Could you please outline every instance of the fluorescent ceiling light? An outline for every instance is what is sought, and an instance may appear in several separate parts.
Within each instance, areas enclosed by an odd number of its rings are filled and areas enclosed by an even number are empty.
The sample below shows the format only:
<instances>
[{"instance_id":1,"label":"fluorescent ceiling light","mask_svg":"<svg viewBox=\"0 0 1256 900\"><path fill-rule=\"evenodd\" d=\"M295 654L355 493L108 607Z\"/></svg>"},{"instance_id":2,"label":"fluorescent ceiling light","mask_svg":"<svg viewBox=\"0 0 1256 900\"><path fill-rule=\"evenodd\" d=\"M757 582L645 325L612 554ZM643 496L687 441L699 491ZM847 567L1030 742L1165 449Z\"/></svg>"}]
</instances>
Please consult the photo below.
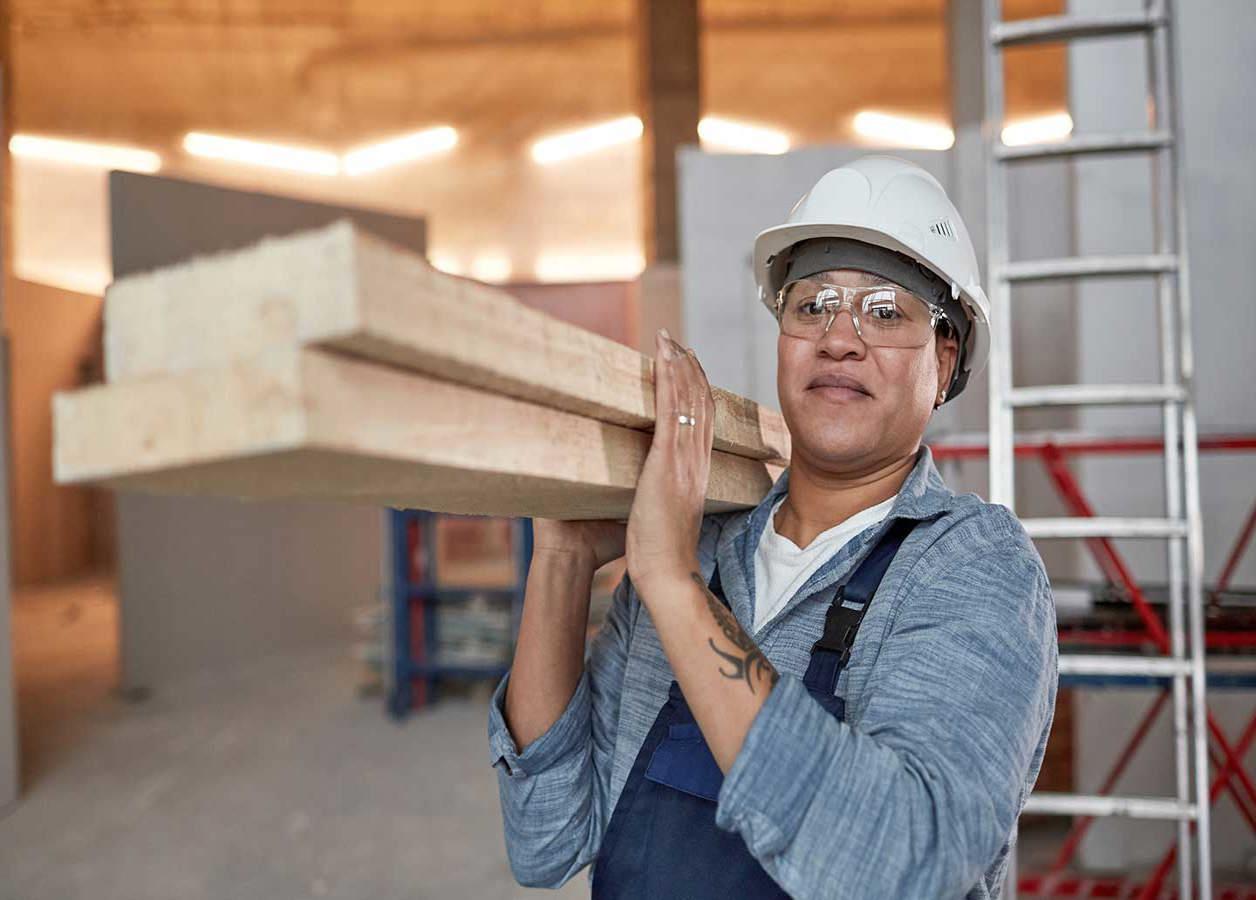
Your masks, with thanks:
<instances>
[{"instance_id":1,"label":"fluorescent ceiling light","mask_svg":"<svg viewBox=\"0 0 1256 900\"><path fill-rule=\"evenodd\" d=\"M465 270L463 266L455 256L437 251L436 251L428 254L428 262L434 268L445 273L455 275L463 275Z\"/></svg>"},{"instance_id":2,"label":"fluorescent ceiling light","mask_svg":"<svg viewBox=\"0 0 1256 900\"><path fill-rule=\"evenodd\" d=\"M534 271L537 280L545 282L604 281L630 280L638 277L644 268L644 256L638 251L592 253L575 250L542 253L535 262Z\"/></svg>"},{"instance_id":3,"label":"fluorescent ceiling light","mask_svg":"<svg viewBox=\"0 0 1256 900\"><path fill-rule=\"evenodd\" d=\"M777 129L743 123L707 115L701 119L698 125L698 134L705 149L746 153L779 154L786 152L790 146L790 139L786 133Z\"/></svg>"},{"instance_id":4,"label":"fluorescent ceiling light","mask_svg":"<svg viewBox=\"0 0 1256 900\"><path fill-rule=\"evenodd\" d=\"M1073 121L1067 111L1019 120L1007 123L1000 134L1004 145L1009 146L1056 142L1066 139L1073 132Z\"/></svg>"},{"instance_id":5,"label":"fluorescent ceiling light","mask_svg":"<svg viewBox=\"0 0 1256 900\"><path fill-rule=\"evenodd\" d=\"M457 130L449 126L440 126L412 133L393 139L365 146L345 154L343 158L343 171L350 176L360 175L391 166L416 160L449 150L457 144L458 138Z\"/></svg>"},{"instance_id":6,"label":"fluorescent ceiling light","mask_svg":"<svg viewBox=\"0 0 1256 900\"><path fill-rule=\"evenodd\" d=\"M259 142L197 132L191 132L184 136L183 147L189 154L202 157L270 168L274 168L320 175L337 175L340 169L339 158L332 153L282 145Z\"/></svg>"},{"instance_id":7,"label":"fluorescent ceiling light","mask_svg":"<svg viewBox=\"0 0 1256 900\"><path fill-rule=\"evenodd\" d=\"M476 256L472 261L469 268L469 274L475 279L486 282L498 283L507 281L512 273L512 265L510 259L505 253L497 252L487 252Z\"/></svg>"},{"instance_id":8,"label":"fluorescent ceiling light","mask_svg":"<svg viewBox=\"0 0 1256 900\"><path fill-rule=\"evenodd\" d=\"M137 148L19 134L10 137L9 149L13 156L74 165L104 169L114 169L145 173L153 173L160 169L162 161L158 154Z\"/></svg>"},{"instance_id":9,"label":"fluorescent ceiling light","mask_svg":"<svg viewBox=\"0 0 1256 900\"><path fill-rule=\"evenodd\" d=\"M638 139L644 133L641 119L636 116L627 116L594 126L553 136L536 141L531 148L532 159L541 164L551 164L590 153L608 147Z\"/></svg>"},{"instance_id":10,"label":"fluorescent ceiling light","mask_svg":"<svg viewBox=\"0 0 1256 900\"><path fill-rule=\"evenodd\" d=\"M894 115L868 110L864 110L855 115L853 123L855 131L861 136L873 141L893 146L943 150L948 149L954 144L954 135L951 128L940 122Z\"/></svg>"},{"instance_id":11,"label":"fluorescent ceiling light","mask_svg":"<svg viewBox=\"0 0 1256 900\"><path fill-rule=\"evenodd\" d=\"M83 267L61 265L39 261L30 262L19 259L15 261L15 274L18 280L46 285L68 291L103 297L106 288L112 281L111 274L106 266L96 267L87 266Z\"/></svg>"}]
</instances>

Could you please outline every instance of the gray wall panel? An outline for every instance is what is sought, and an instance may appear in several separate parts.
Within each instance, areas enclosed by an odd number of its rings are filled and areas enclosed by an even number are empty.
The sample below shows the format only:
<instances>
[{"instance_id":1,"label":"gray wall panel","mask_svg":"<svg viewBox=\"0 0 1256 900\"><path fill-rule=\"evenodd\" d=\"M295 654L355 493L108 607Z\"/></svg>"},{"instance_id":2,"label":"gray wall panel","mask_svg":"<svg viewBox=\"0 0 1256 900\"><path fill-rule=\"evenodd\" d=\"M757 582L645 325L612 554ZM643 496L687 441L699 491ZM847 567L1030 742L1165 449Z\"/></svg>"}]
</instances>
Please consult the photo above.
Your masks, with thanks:
<instances>
[{"instance_id":1,"label":"gray wall panel","mask_svg":"<svg viewBox=\"0 0 1256 900\"><path fill-rule=\"evenodd\" d=\"M122 681L126 688L153 687L187 672L240 663L267 654L347 639L350 609L373 599L378 586L384 539L379 509L308 503L259 503L118 493L117 514ZM113 172L110 181L114 277L184 260L194 255L251 244L265 236L316 227L346 216L379 236L424 254L425 228L422 220L233 190L158 177Z\"/></svg>"}]
</instances>

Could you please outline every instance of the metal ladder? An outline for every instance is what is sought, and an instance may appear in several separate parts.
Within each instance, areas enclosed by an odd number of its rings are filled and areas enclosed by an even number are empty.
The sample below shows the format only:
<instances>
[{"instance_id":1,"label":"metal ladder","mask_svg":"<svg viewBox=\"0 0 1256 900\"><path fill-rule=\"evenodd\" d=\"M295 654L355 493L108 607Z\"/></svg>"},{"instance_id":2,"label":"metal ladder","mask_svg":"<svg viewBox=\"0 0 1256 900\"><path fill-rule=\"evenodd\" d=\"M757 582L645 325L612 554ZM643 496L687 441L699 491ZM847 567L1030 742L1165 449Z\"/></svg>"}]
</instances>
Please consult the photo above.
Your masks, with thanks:
<instances>
[{"instance_id":1,"label":"metal ladder","mask_svg":"<svg viewBox=\"0 0 1256 900\"><path fill-rule=\"evenodd\" d=\"M1031 538L1138 537L1169 541L1169 652L1161 657L1061 655L1059 673L1170 677L1172 685L1177 795L1172 798L1087 796L1035 792L1026 806L1026 812L1080 816L1125 816L1176 820L1180 898L1191 898L1192 869L1197 870L1199 897L1212 897L1203 613L1203 557L1189 292L1182 127L1179 112L1179 73L1170 0L1146 0L1142 13L1114 15L1069 15L1001 22L1001 0L983 0L983 21L989 284L993 316L989 370L990 500L1014 508L1014 411L1025 407L1133 404L1162 406L1166 502L1165 518L1047 518L1023 520ZM1154 384L1013 387L1011 340L1012 286L1031 282L1122 275L1148 275L1156 278L1162 379ZM1135 152L1151 154L1155 252L1143 255L1097 256L1018 262L1008 260L1007 167L1019 161ZM1117 35L1140 35L1146 38L1149 101L1147 130L1131 133L1095 133L1046 144L1007 147L999 134L1004 117L1003 48ZM1007 896L1016 897L1014 863ZM1198 835L1192 867L1191 825Z\"/></svg>"}]
</instances>

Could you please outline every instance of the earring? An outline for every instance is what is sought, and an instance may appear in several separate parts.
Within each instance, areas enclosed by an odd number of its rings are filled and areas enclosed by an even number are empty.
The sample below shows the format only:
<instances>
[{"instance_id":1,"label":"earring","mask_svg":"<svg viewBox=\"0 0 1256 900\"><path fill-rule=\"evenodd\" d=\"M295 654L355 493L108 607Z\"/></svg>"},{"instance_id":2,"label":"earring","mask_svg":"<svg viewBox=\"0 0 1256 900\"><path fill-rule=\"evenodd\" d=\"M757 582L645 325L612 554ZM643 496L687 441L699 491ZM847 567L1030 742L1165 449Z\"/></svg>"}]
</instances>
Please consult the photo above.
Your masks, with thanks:
<instances>
[{"instance_id":1,"label":"earring","mask_svg":"<svg viewBox=\"0 0 1256 900\"><path fill-rule=\"evenodd\" d=\"M946 390L943 390L940 395L938 401L935 405L935 409L940 407L946 398Z\"/></svg>"}]
</instances>

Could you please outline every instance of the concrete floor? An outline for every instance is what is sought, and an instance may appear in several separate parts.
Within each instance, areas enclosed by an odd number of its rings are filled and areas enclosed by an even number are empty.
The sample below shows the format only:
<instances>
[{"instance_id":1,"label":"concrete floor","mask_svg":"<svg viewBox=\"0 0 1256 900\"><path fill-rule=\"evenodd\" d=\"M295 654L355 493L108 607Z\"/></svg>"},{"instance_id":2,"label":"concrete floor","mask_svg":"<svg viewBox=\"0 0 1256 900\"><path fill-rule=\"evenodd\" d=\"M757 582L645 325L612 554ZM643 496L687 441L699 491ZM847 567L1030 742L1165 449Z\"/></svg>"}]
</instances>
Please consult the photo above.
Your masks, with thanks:
<instances>
[{"instance_id":1,"label":"concrete floor","mask_svg":"<svg viewBox=\"0 0 1256 900\"><path fill-rule=\"evenodd\" d=\"M495 781L485 739L487 683L475 695L449 698L398 726L384 715L381 700L358 695L363 672L346 645L181 680L140 701L116 695L116 605L111 582L93 579L16 593L13 616L25 795L0 823L0 900L221 900L286 900L290 898L516 898L541 894L514 884L505 858ZM1021 871L1044 871L1063 837L1061 821L1021 829ZM587 881L582 872L560 890L543 896L586 897Z\"/></svg>"},{"instance_id":2,"label":"concrete floor","mask_svg":"<svg viewBox=\"0 0 1256 900\"><path fill-rule=\"evenodd\" d=\"M397 726L383 714L381 700L358 697L361 670L346 646L282 658L181 681L137 703L115 696L115 606L111 583L97 579L18 593L13 607L23 753L24 797L0 823L0 899L5 900L160 900L324 898L514 898L539 894L515 884L505 859L494 772L487 759L484 689L474 697L449 699ZM550 897L588 896L583 872Z\"/></svg>"}]
</instances>

